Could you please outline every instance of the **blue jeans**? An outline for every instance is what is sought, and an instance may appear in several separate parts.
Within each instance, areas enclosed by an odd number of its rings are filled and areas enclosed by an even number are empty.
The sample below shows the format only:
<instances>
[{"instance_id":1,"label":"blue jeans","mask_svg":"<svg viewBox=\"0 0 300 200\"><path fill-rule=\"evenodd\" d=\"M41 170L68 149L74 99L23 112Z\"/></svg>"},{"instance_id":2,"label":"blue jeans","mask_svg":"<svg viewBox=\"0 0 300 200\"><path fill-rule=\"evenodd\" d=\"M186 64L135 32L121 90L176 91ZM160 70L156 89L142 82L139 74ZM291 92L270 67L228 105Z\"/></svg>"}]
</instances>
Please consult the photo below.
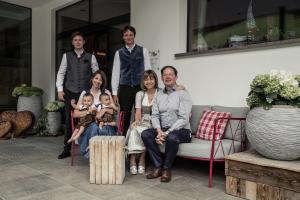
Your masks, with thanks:
<instances>
[{"instance_id":1,"label":"blue jeans","mask_svg":"<svg viewBox=\"0 0 300 200\"><path fill-rule=\"evenodd\" d=\"M98 125L95 123L91 123L85 130L81 136L80 136L78 140L80 152L86 157L88 158L88 153L89 139L93 137L98 135Z\"/></svg>"},{"instance_id":2,"label":"blue jeans","mask_svg":"<svg viewBox=\"0 0 300 200\"><path fill-rule=\"evenodd\" d=\"M85 130L78 140L80 152L85 156L83 157L89 158L89 151L88 146L89 148L89 139L95 136L111 136L116 135L116 128L108 125L106 125L101 129L99 129L98 125L95 123L91 123Z\"/></svg>"}]
</instances>

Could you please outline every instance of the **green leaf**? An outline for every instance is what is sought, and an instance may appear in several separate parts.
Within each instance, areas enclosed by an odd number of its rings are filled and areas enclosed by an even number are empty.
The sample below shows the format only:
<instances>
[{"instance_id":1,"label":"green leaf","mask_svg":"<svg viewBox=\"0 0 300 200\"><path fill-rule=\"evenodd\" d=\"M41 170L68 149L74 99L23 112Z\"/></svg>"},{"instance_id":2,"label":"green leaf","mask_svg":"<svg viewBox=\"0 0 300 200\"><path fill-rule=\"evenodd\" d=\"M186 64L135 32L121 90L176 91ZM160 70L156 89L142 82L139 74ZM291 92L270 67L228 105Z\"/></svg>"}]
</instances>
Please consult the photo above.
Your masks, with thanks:
<instances>
[{"instance_id":1,"label":"green leaf","mask_svg":"<svg viewBox=\"0 0 300 200\"><path fill-rule=\"evenodd\" d=\"M254 90L254 92L259 93L263 93L265 91L263 89L259 87L255 87Z\"/></svg>"}]
</instances>

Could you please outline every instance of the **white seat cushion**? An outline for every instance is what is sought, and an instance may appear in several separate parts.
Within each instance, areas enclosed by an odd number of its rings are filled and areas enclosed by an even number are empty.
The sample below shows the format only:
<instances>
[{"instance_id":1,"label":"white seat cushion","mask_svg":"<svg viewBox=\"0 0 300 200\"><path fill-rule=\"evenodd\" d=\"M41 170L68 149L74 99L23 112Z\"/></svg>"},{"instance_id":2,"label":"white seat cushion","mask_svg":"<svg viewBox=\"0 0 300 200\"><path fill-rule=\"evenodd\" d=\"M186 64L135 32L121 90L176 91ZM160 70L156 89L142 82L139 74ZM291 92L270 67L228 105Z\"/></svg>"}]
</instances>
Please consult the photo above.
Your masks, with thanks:
<instances>
[{"instance_id":1,"label":"white seat cushion","mask_svg":"<svg viewBox=\"0 0 300 200\"><path fill-rule=\"evenodd\" d=\"M193 137L191 143L183 143L179 145L179 149L177 155L177 156L181 156L199 158L208 159L210 158L210 154L212 142L213 141L209 141L200 139ZM240 150L241 144L239 141L232 141L234 140L228 139L222 139L222 144L224 151L225 155L227 155L231 154ZM214 159L224 159L224 157L221 145L221 143L219 147L219 140L215 141L215 152L217 152L215 155ZM160 145L160 149L164 154L165 146L165 145ZM232 144L234 142L234 149Z\"/></svg>"}]
</instances>

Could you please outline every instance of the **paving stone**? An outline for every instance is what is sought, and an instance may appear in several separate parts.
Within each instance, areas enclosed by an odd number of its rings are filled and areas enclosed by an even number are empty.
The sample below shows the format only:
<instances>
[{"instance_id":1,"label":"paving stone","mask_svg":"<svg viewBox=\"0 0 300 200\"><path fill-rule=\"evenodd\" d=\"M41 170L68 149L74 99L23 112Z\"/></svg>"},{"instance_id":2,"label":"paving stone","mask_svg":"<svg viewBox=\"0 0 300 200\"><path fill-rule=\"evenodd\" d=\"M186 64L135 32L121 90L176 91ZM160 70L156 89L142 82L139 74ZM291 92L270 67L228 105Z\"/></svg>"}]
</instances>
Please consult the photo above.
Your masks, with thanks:
<instances>
[{"instance_id":1,"label":"paving stone","mask_svg":"<svg viewBox=\"0 0 300 200\"><path fill-rule=\"evenodd\" d=\"M79 153L77 147L74 166L70 166L70 158L60 160L56 158L61 153L63 146L63 137L28 137L23 139L5 140L0 140L0 200L30 200L47 199L100 199L112 199L116 200L120 199L124 200L129 199L156 199L189 200L193 199L210 200L234 200L238 198L225 194L225 186L224 165L220 164L215 166L213 181L213 188L208 188L208 171L209 167L208 162L190 160L177 158L172 171L172 181L169 183L161 183L159 178L150 180L146 179L144 175L130 175L127 168L125 179L123 185L101 185L89 184L89 161L83 158ZM150 172L152 168L149 160L147 160L146 173Z\"/></svg>"}]
</instances>

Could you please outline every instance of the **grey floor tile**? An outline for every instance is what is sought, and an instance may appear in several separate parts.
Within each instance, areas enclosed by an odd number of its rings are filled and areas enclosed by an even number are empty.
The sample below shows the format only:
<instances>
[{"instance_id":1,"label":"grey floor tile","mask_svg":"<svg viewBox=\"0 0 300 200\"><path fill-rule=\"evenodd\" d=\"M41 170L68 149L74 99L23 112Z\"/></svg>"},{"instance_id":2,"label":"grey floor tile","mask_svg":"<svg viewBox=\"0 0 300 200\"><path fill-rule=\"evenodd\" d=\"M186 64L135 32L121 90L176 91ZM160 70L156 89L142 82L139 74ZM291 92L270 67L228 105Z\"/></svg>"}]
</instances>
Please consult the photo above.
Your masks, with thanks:
<instances>
[{"instance_id":1,"label":"grey floor tile","mask_svg":"<svg viewBox=\"0 0 300 200\"><path fill-rule=\"evenodd\" d=\"M152 187L141 190L137 190L139 189L128 191L128 192L121 195L118 195L114 197L112 197L109 199L116 200L131 200L135 199L152 200L158 200L156 199L163 200L171 200L169 199L176 200L192 200L192 198L184 196L179 193L175 193L164 190L159 189L157 188Z\"/></svg>"},{"instance_id":2,"label":"grey floor tile","mask_svg":"<svg viewBox=\"0 0 300 200\"><path fill-rule=\"evenodd\" d=\"M7 167L15 165L15 163L14 162L3 157L0 157L0 170L5 169Z\"/></svg>"},{"instance_id":3,"label":"grey floor tile","mask_svg":"<svg viewBox=\"0 0 300 200\"><path fill-rule=\"evenodd\" d=\"M211 196L215 196L219 194L223 194L224 192L217 187L209 188L208 187L206 183L207 182L199 181L199 180L187 177L181 177L177 178L173 178L171 182L167 183L162 183L153 187L154 188L160 189L166 191L172 192L173 193L177 193L186 197L193 198L191 199L196 199L200 197L204 199L208 198Z\"/></svg>"},{"instance_id":4,"label":"grey floor tile","mask_svg":"<svg viewBox=\"0 0 300 200\"><path fill-rule=\"evenodd\" d=\"M85 182L75 183L71 185L73 186L80 190L88 193L92 195L106 199L110 199L113 197L126 194L127 193L135 191L142 190L149 187L148 185L137 182L126 180L128 181L124 181L122 185L102 185L90 184L89 182Z\"/></svg>"},{"instance_id":5,"label":"grey floor tile","mask_svg":"<svg viewBox=\"0 0 300 200\"><path fill-rule=\"evenodd\" d=\"M224 194L225 188L224 165L216 165L213 181L213 188L208 188L208 162L194 161L177 158L172 171L173 177L171 183L161 183L159 179L147 180L144 175L131 176L127 170L125 179L123 185L95 185L89 183L89 161L83 158L79 153L77 147L74 166L70 166L70 158L60 160L56 157L62 151L63 145L63 137L28 137L24 139L6 140L0 140L0 199L36 200L39 199L120 199L175 199L197 199L210 200L215 199L219 200L223 199L228 200L237 198ZM147 173L151 171L151 165L148 159Z\"/></svg>"},{"instance_id":6,"label":"grey floor tile","mask_svg":"<svg viewBox=\"0 0 300 200\"><path fill-rule=\"evenodd\" d=\"M61 200L65 199L76 200L100 200L100 198L98 198L89 194L83 192L76 189L76 188L67 185L55 189L31 195L17 199L18 200Z\"/></svg>"},{"instance_id":7,"label":"grey floor tile","mask_svg":"<svg viewBox=\"0 0 300 200\"><path fill-rule=\"evenodd\" d=\"M14 199L22 197L31 195L53 189L59 187L63 186L62 185L61 183L50 178L44 175L35 175L37 176L33 176L15 179L0 184L0 196L4 197L6 199Z\"/></svg>"},{"instance_id":8,"label":"grey floor tile","mask_svg":"<svg viewBox=\"0 0 300 200\"><path fill-rule=\"evenodd\" d=\"M40 173L36 171L21 164L16 164L13 162L11 162L10 165L7 165L3 167L1 167L0 172L0 184L4 184L7 182L24 178L33 176L40 175Z\"/></svg>"}]
</instances>

